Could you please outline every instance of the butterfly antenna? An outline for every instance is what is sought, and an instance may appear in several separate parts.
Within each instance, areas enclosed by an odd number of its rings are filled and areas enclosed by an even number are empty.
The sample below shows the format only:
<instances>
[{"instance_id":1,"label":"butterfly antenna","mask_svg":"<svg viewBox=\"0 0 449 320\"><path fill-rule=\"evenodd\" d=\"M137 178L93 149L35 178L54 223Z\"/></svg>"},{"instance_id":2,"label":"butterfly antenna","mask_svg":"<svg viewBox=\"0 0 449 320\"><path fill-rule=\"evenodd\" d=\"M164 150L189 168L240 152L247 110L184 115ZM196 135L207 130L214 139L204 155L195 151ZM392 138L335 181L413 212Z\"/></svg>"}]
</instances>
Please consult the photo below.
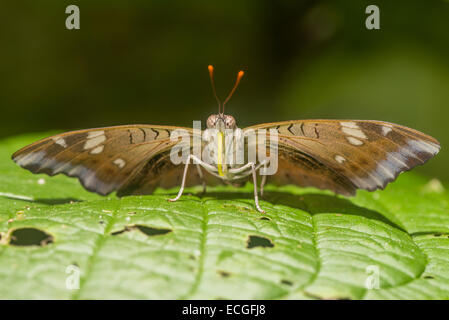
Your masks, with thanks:
<instances>
[{"instance_id":1,"label":"butterfly antenna","mask_svg":"<svg viewBox=\"0 0 449 320\"><path fill-rule=\"evenodd\" d=\"M224 114L224 109L225 105L229 100L232 96L236 89L240 81L244 74L244 73L242 70L238 72L236 81L233 88L226 99L223 104L223 112Z\"/></svg>"},{"instance_id":2,"label":"butterfly antenna","mask_svg":"<svg viewBox=\"0 0 449 320\"><path fill-rule=\"evenodd\" d=\"M211 65L208 66L209 74L213 91L215 98L217 101L219 108L219 113L221 113L221 102L218 97L216 92L214 78L213 73L214 69L215 68Z\"/></svg>"}]
</instances>

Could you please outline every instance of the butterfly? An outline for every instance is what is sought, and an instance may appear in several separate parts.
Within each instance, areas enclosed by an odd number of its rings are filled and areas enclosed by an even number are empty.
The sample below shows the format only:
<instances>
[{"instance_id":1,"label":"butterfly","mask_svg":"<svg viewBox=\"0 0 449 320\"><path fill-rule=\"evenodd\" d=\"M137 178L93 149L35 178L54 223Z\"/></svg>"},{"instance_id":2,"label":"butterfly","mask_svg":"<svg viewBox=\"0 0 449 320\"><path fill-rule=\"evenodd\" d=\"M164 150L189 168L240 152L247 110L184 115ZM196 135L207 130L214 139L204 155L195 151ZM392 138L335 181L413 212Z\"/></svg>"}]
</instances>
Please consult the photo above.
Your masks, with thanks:
<instances>
[{"instance_id":1,"label":"butterfly","mask_svg":"<svg viewBox=\"0 0 449 320\"><path fill-rule=\"evenodd\" d=\"M224 107L235 91L244 73L240 71L230 93L222 104L216 93L212 66L208 66L213 92L219 107L219 113L211 115L207 120L207 128L217 130L218 161L210 164L190 154L184 165L174 164L169 155L180 140L171 138L173 133L180 129L187 133L188 143L204 132L188 128L154 125L125 125L74 131L51 136L24 147L13 154L12 159L20 166L34 173L44 173L51 176L61 173L71 177L77 177L85 189L106 196L115 191L117 196L151 194L157 187L170 188L181 185L177 196L169 201L177 201L181 196L185 187L195 185L211 185L222 183L238 185L252 177L255 205L258 211L264 213L259 204L257 174L267 163L246 160L243 164L226 165L222 160L226 155L222 134L225 129L237 129L235 118L224 113ZM267 181L279 185L292 184L304 187L309 186L328 190L347 196L355 195L357 189L372 190L383 189L401 173L423 164L439 152L440 144L436 139L419 131L393 123L369 120L319 120L298 120L260 124L242 129L243 133L265 129L277 135L277 170L274 174L261 176L260 195ZM188 170L191 161L195 164L196 170ZM204 174L202 169L206 170L210 174Z\"/></svg>"}]
</instances>

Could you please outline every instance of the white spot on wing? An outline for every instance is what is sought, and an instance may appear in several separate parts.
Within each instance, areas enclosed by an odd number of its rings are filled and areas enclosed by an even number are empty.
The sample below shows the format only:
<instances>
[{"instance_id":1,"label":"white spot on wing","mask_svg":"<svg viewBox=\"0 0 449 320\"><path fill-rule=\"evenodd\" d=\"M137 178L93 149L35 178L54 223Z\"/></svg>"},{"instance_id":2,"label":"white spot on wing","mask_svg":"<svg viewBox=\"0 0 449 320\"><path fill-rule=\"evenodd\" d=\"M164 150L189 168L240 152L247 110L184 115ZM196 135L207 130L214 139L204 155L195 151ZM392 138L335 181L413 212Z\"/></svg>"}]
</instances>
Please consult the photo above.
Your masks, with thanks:
<instances>
[{"instance_id":1,"label":"white spot on wing","mask_svg":"<svg viewBox=\"0 0 449 320\"><path fill-rule=\"evenodd\" d=\"M349 122L340 122L340 125L343 127L358 129L359 129L359 127L356 122L351 121Z\"/></svg>"},{"instance_id":2,"label":"white spot on wing","mask_svg":"<svg viewBox=\"0 0 449 320\"><path fill-rule=\"evenodd\" d=\"M353 145L360 146L358 145L363 145L363 142L351 136L347 136L346 138L350 144L351 143Z\"/></svg>"},{"instance_id":3,"label":"white spot on wing","mask_svg":"<svg viewBox=\"0 0 449 320\"><path fill-rule=\"evenodd\" d=\"M333 158L337 161L337 162L341 164L347 160L342 156L338 155L337 155Z\"/></svg>"},{"instance_id":4,"label":"white spot on wing","mask_svg":"<svg viewBox=\"0 0 449 320\"><path fill-rule=\"evenodd\" d=\"M56 137L55 137L52 139L56 142L55 143L65 148L67 148L67 144L64 138Z\"/></svg>"},{"instance_id":5,"label":"white spot on wing","mask_svg":"<svg viewBox=\"0 0 449 320\"><path fill-rule=\"evenodd\" d=\"M84 149L90 149L95 147L106 140L106 136L104 134L93 137L87 140L84 145Z\"/></svg>"},{"instance_id":6,"label":"white spot on wing","mask_svg":"<svg viewBox=\"0 0 449 320\"><path fill-rule=\"evenodd\" d=\"M346 127L342 127L342 131L347 134L355 137L363 139L367 139L367 137L363 132L361 129L358 129Z\"/></svg>"},{"instance_id":7,"label":"white spot on wing","mask_svg":"<svg viewBox=\"0 0 449 320\"><path fill-rule=\"evenodd\" d=\"M124 167L126 163L123 159L119 158L116 159L112 162L120 168L120 169Z\"/></svg>"},{"instance_id":8,"label":"white spot on wing","mask_svg":"<svg viewBox=\"0 0 449 320\"><path fill-rule=\"evenodd\" d=\"M37 183L40 185L46 184L44 183L46 182L44 178L40 178L41 179L38 179Z\"/></svg>"},{"instance_id":9,"label":"white spot on wing","mask_svg":"<svg viewBox=\"0 0 449 320\"><path fill-rule=\"evenodd\" d=\"M104 135L105 132L102 130L98 131L94 131L88 132L87 139L90 139L95 137Z\"/></svg>"},{"instance_id":10,"label":"white spot on wing","mask_svg":"<svg viewBox=\"0 0 449 320\"><path fill-rule=\"evenodd\" d=\"M104 145L101 145L95 148L90 151L90 154L98 154L102 152L104 148Z\"/></svg>"},{"instance_id":11,"label":"white spot on wing","mask_svg":"<svg viewBox=\"0 0 449 320\"><path fill-rule=\"evenodd\" d=\"M389 132L393 131L392 130L391 126L387 125L383 125L382 128L382 132L383 136L386 136Z\"/></svg>"}]
</instances>

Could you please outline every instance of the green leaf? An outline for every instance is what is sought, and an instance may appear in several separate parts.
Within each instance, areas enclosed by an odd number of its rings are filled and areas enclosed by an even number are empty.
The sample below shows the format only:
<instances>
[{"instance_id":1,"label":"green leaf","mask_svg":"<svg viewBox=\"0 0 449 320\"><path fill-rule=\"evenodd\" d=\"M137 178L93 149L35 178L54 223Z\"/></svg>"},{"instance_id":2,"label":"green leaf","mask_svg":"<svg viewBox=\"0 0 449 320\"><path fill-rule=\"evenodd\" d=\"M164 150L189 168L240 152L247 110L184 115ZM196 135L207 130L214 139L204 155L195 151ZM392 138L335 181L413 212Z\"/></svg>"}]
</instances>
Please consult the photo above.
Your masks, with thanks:
<instances>
[{"instance_id":1,"label":"green leaf","mask_svg":"<svg viewBox=\"0 0 449 320\"><path fill-rule=\"evenodd\" d=\"M200 198L198 188L190 188L177 203L167 202L167 193L174 194L178 189L160 190L154 195L117 198L113 196L103 197L85 191L76 180L61 176L50 178L44 175L34 175L20 168L9 159L14 151L40 137L29 135L0 141L0 297L7 299L120 299L125 298L148 299L449 299L449 194L438 180L428 180L412 173L404 174L385 190L372 193L361 191L355 198L347 198L310 188L268 186L266 196L260 205L268 212L262 215L255 210L252 195L252 186L248 184L241 188L221 187L209 188L207 194ZM74 288L79 271L79 290Z\"/></svg>"}]
</instances>

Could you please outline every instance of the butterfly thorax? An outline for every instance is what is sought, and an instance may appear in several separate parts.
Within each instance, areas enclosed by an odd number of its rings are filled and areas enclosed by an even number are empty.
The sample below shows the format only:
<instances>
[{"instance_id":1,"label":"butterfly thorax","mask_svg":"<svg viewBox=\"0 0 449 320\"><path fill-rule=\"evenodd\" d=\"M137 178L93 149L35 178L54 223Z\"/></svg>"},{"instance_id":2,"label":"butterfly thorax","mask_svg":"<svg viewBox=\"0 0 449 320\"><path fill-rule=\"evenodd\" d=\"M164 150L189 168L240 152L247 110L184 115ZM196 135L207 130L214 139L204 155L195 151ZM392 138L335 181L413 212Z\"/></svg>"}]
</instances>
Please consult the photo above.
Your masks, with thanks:
<instances>
[{"instance_id":1,"label":"butterfly thorax","mask_svg":"<svg viewBox=\"0 0 449 320\"><path fill-rule=\"evenodd\" d=\"M212 114L207 120L207 129L215 129L217 142L217 149L215 154L218 156L216 163L217 170L220 177L224 180L233 180L237 179L242 175L234 175L231 169L236 169L241 167L245 164L240 164L230 161L232 162L227 161L228 159L233 158L235 159L235 149L230 149L231 145L235 146L237 143L230 144L229 141L227 143L226 131L233 130L235 133L238 128L234 116L218 113L220 114ZM239 139L238 135L233 135L232 139Z\"/></svg>"}]
</instances>

